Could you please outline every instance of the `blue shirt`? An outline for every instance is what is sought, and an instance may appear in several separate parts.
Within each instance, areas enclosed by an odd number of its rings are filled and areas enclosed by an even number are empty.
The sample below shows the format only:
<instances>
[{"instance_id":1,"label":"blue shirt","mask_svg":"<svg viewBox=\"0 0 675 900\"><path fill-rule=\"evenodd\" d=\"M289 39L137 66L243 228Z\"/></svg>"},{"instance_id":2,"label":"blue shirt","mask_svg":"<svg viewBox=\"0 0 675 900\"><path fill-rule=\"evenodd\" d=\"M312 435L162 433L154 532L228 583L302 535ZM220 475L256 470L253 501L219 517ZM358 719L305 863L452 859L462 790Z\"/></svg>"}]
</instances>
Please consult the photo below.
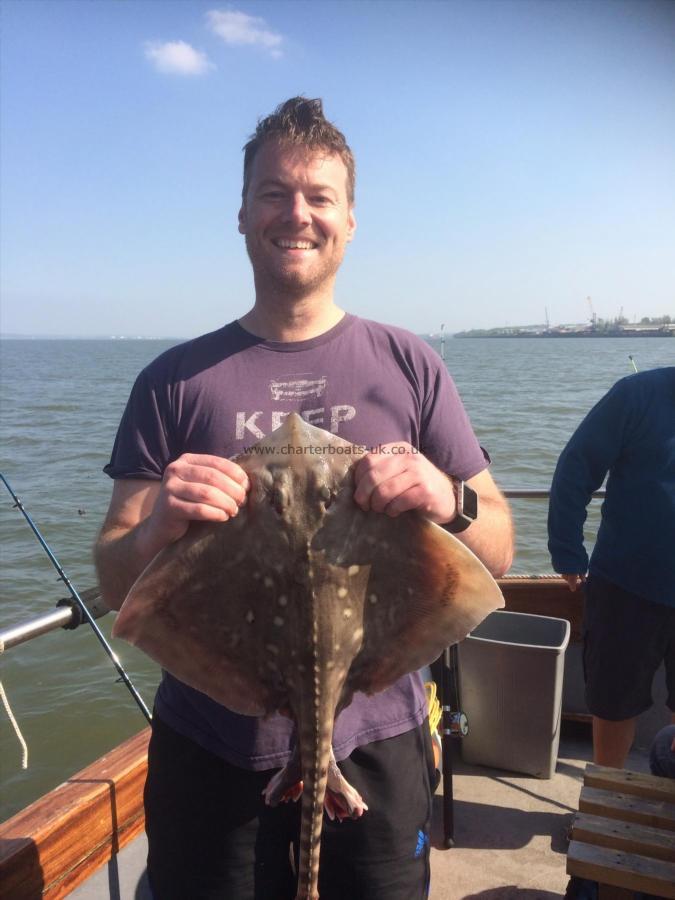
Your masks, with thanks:
<instances>
[{"instance_id":1,"label":"blue shirt","mask_svg":"<svg viewBox=\"0 0 675 900\"><path fill-rule=\"evenodd\" d=\"M675 366L633 374L617 382L589 413L574 434L560 456L552 482L548 522L550 551L554 570L565 575L589 571L645 599L675 607ZM583 526L591 493L600 488L607 473L606 498L602 506L601 523L590 563L583 542Z\"/></svg>"}]
</instances>

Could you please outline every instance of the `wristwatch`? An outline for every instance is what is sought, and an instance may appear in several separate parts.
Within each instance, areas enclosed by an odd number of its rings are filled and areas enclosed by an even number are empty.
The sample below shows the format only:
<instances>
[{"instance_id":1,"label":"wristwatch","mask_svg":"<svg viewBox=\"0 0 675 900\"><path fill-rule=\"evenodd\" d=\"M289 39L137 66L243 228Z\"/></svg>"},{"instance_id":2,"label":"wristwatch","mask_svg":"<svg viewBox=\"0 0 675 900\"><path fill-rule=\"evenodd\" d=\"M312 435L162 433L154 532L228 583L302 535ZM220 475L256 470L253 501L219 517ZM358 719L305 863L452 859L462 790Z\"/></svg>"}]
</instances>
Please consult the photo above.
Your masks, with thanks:
<instances>
[{"instance_id":1,"label":"wristwatch","mask_svg":"<svg viewBox=\"0 0 675 900\"><path fill-rule=\"evenodd\" d=\"M456 503L456 512L455 517L443 526L451 533L460 533L469 527L476 519L478 515L478 497L475 491L463 481L451 477Z\"/></svg>"}]
</instances>

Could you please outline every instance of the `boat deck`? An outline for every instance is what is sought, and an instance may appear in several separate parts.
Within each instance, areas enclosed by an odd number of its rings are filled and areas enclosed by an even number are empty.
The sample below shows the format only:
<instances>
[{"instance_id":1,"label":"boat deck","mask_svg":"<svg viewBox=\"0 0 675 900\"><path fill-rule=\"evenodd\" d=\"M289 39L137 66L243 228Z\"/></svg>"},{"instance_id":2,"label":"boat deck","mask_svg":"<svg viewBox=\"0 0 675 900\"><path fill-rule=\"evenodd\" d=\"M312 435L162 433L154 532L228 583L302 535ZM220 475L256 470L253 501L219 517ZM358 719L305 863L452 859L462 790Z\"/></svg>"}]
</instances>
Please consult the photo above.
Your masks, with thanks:
<instances>
[{"instance_id":1,"label":"boat deck","mask_svg":"<svg viewBox=\"0 0 675 900\"><path fill-rule=\"evenodd\" d=\"M566 873L567 832L577 808L585 767L592 757L590 725L567 722L563 726L555 775L550 779L540 779L484 767L471 766L456 758L453 776L455 845L451 850L432 849L432 879L430 900L507 900L511 898L550 899L563 897L568 880ZM442 815L440 789L436 796L432 846L442 847ZM634 749L627 760L626 767L639 772L649 772L647 751Z\"/></svg>"},{"instance_id":2,"label":"boat deck","mask_svg":"<svg viewBox=\"0 0 675 900\"><path fill-rule=\"evenodd\" d=\"M577 807L585 766L591 758L590 728L587 724L564 722L556 771L553 779L541 779L464 763L456 752L453 774L455 845L451 850L442 849L442 785L436 792L432 833L432 879L430 900L507 900L512 897L545 900L563 897L568 879L566 872L567 831ZM69 896L78 900L151 900L144 875L145 839L142 835ZM647 753L643 750L632 750L626 766L635 771L648 772Z\"/></svg>"}]
</instances>

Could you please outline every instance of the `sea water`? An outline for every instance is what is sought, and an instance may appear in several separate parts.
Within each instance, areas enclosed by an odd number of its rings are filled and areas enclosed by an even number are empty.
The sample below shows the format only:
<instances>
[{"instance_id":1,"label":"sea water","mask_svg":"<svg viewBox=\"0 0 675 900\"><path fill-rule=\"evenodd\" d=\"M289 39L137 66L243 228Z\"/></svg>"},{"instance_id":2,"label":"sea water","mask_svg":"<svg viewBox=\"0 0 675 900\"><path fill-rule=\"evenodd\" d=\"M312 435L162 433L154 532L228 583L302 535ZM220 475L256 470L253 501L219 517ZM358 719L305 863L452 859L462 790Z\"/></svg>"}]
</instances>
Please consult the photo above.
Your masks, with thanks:
<instances>
[{"instance_id":1,"label":"sea water","mask_svg":"<svg viewBox=\"0 0 675 900\"><path fill-rule=\"evenodd\" d=\"M1 470L14 488L75 586L81 591L96 584L90 550L107 509L112 483L100 470L107 463L118 423L136 374L143 366L174 342L151 340L7 340L0 343L0 410ZM641 370L675 364L675 338L598 339L481 339L445 339L445 361L457 384L482 445L491 453L493 475L501 488L549 488L558 454L583 416L616 380L632 372L631 354ZM29 747L29 768L22 772L20 748L4 713L0 708L0 820L7 817L145 726L145 720L88 627L71 631L60 629L5 652L0 658L4 686ZM67 592L41 547L0 484L1 611L0 630L50 611ZM517 556L513 573L538 573L551 571L546 546L546 501L512 501L517 531ZM132 647L114 640L114 648L149 707L159 678L158 668ZM587 526L589 546L597 526L599 503L593 503ZM112 614L97 622L109 637ZM439 339L428 340L440 352Z\"/></svg>"}]
</instances>

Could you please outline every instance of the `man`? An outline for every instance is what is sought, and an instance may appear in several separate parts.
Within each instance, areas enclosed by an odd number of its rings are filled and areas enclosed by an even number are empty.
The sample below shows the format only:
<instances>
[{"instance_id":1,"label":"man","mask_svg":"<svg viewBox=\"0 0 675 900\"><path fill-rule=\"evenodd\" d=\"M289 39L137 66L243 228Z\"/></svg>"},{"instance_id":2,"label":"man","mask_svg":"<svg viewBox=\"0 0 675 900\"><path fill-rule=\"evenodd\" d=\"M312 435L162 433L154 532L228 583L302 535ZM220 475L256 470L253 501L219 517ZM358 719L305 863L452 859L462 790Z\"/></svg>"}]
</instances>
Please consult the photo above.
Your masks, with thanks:
<instances>
[{"instance_id":1,"label":"man","mask_svg":"<svg viewBox=\"0 0 675 900\"><path fill-rule=\"evenodd\" d=\"M632 744L637 716L650 707L653 676L661 662L665 660L669 708L675 711L675 367L637 373L617 382L584 419L561 454L552 483L549 513L549 546L555 571L561 573L572 591L585 583L584 640L584 667L587 705L593 716L594 761L599 764L621 768ZM589 563L583 542L583 525L592 492L600 487L609 472L596 544Z\"/></svg>"},{"instance_id":2,"label":"man","mask_svg":"<svg viewBox=\"0 0 675 900\"><path fill-rule=\"evenodd\" d=\"M119 608L133 580L160 549L183 535L192 521L227 521L246 501L248 477L230 458L275 429L291 410L356 444L396 446L402 453L370 453L361 460L355 473L356 503L391 516L416 508L438 523L451 523L458 513L451 475L468 483L480 496L479 516L459 537L498 575L509 567L512 547L508 508L486 469L486 462L453 385L435 353L411 334L346 315L332 299L336 274L354 232L354 158L342 134L324 118L321 101L297 97L286 102L260 123L245 149L243 194L238 223L254 270L255 304L239 321L166 352L141 373L133 389L106 472L115 479L111 505L95 551L100 580L108 605ZM288 761L293 723L278 714L264 721L235 714L165 674L156 699L145 799L151 884L159 900L209 898L282 900L295 894L288 849L299 828L297 804L268 809L260 796L272 773ZM429 740L422 680L415 673L372 699L359 694L335 724L333 750L348 779L371 808L359 821L325 822L320 885L321 900L411 900L424 897L428 882Z\"/></svg>"}]
</instances>

